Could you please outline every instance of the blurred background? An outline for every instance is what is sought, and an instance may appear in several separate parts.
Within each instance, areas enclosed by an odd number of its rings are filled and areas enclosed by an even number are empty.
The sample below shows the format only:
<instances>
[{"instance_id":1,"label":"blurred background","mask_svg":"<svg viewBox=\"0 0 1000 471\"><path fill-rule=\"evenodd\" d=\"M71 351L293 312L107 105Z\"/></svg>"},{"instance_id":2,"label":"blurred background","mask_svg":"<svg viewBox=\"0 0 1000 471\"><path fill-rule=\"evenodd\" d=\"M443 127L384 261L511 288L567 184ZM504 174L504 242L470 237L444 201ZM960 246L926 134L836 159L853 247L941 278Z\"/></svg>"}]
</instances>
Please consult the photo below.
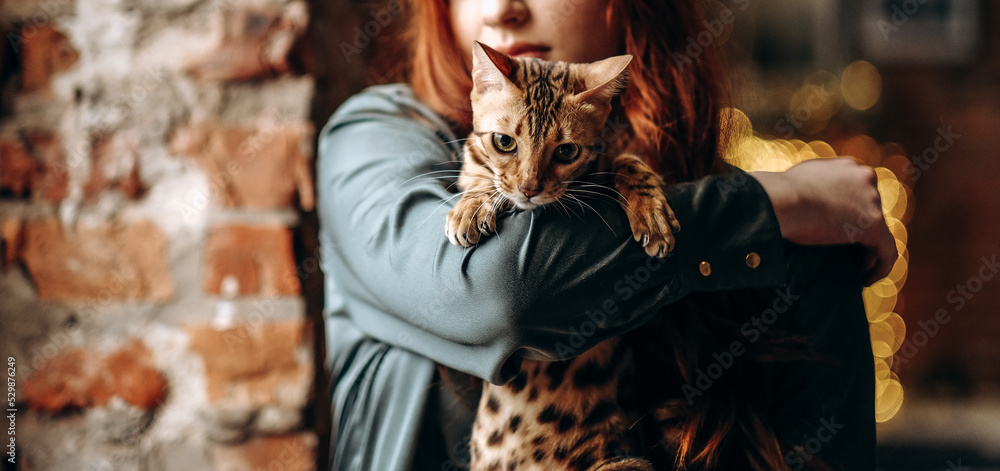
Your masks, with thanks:
<instances>
[{"instance_id":1,"label":"blurred background","mask_svg":"<svg viewBox=\"0 0 1000 471\"><path fill-rule=\"evenodd\" d=\"M16 465L4 460L4 469L39 470L323 469L329 426L323 365L322 290L312 184L315 133L343 100L372 82L400 56L392 34L408 17L397 1L288 0L2 0L0 9L0 264L0 353L16 386L14 416ZM782 169L805 159L848 154L878 169L884 208L901 254L892 275L864 292L875 356L880 470L1000 469L1000 259L1000 130L1000 4L980 0L722 0L704 2L708 22L681 55L719 46L730 52L735 99L724 120L737 136L727 145L727 159L748 169Z\"/></svg>"},{"instance_id":2,"label":"blurred background","mask_svg":"<svg viewBox=\"0 0 1000 471\"><path fill-rule=\"evenodd\" d=\"M747 168L782 169L802 159L849 154L877 169L884 210L901 255L890 276L864 291L876 368L876 402L881 469L1000 469L1000 421L998 319L1000 288L995 279L1000 246L1000 193L991 175L1000 169L997 151L1000 135L994 128L1000 123L1000 4L967 0L791 1L771 0L747 6L745 22L738 12L742 3L710 5L737 12L729 45L736 70L734 81L738 94L732 120L739 134L730 159ZM861 221L847 232L863 229Z\"/></svg>"}]
</instances>

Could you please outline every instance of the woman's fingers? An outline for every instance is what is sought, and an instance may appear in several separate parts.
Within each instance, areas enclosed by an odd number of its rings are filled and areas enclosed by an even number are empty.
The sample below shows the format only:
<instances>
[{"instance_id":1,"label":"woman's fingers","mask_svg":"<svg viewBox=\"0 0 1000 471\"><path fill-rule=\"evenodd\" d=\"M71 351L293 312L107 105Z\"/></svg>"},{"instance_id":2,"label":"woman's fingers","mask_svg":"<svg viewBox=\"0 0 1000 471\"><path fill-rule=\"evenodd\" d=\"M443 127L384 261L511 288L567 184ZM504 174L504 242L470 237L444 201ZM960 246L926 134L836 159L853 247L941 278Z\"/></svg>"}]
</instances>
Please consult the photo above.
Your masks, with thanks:
<instances>
[{"instance_id":1,"label":"woman's fingers","mask_svg":"<svg viewBox=\"0 0 1000 471\"><path fill-rule=\"evenodd\" d=\"M888 275L891 271L898 258L898 253L894 237L885 225L883 220L882 226L885 232L877 238L876 246L869 251L873 260L872 267L867 270L865 274L865 286L869 286Z\"/></svg>"}]
</instances>

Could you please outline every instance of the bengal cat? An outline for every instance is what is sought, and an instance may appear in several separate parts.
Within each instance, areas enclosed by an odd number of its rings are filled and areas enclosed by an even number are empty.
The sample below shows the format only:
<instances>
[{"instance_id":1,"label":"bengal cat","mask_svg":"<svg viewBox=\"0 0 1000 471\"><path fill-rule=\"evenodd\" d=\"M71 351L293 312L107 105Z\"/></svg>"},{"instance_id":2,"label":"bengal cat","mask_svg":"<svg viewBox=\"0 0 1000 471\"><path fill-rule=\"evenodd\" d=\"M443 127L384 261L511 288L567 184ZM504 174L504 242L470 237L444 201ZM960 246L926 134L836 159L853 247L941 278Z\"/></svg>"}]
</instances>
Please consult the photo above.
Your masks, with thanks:
<instances>
[{"instance_id":1,"label":"bengal cat","mask_svg":"<svg viewBox=\"0 0 1000 471\"><path fill-rule=\"evenodd\" d=\"M473 131L464 145L464 160L458 184L464 194L447 216L446 233L453 244L469 247L496 231L496 214L512 206L525 210L566 200L579 201L573 192L588 193L595 175L612 174L614 191L627 213L634 239L642 244L649 256L664 257L674 246L673 232L681 228L663 193L661 180L639 157L625 153L612 154L601 152L601 135L612 108L611 101L625 85L631 55L618 56L587 64L552 62L531 58L512 58L477 42L474 46L472 103ZM631 422L618 401L620 379L630 363L631 349L616 338L604 342L578 357L558 362L523 361L519 375L507 385L485 383L470 444L473 471L498 470L653 470L649 461L629 456L634 450L625 435Z\"/></svg>"}]
</instances>

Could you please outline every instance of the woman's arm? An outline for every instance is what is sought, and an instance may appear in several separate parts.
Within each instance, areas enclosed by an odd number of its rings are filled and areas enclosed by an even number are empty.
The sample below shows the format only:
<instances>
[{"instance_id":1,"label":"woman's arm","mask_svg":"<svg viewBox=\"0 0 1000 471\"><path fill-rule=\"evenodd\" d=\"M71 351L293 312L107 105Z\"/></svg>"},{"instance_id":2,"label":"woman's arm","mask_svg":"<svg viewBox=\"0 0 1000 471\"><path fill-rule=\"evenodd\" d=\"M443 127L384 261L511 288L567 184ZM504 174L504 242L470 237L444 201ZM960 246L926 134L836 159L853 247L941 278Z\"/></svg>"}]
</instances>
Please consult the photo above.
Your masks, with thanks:
<instances>
[{"instance_id":1,"label":"woman's arm","mask_svg":"<svg viewBox=\"0 0 1000 471\"><path fill-rule=\"evenodd\" d=\"M753 175L765 189L772 203L784 238L801 245L822 245L859 244L867 248L864 270L865 286L887 276L898 257L895 241L886 224L877 187L877 176L871 168L862 166L847 158L805 161L784 172L754 172Z\"/></svg>"},{"instance_id":2,"label":"woman's arm","mask_svg":"<svg viewBox=\"0 0 1000 471\"><path fill-rule=\"evenodd\" d=\"M580 353L604 339L641 324L660 306L693 291L782 285L784 279L783 242L766 194L755 180L740 172L672 187L667 195L683 226L674 253L665 259L649 258L631 238L627 219L616 201L589 200L593 210L580 208L570 216L551 210L512 213L499 222L499 233L469 250L451 245L444 234L444 221L454 196L441 181L431 178L447 167L451 152L445 143L454 139L435 115L414 104L403 87L383 87L356 97L339 110L321 136L318 169L319 212L326 270L334 286L327 303L372 337L412 350L451 367L500 383L513 377L522 356L544 359L566 358Z\"/></svg>"}]
</instances>

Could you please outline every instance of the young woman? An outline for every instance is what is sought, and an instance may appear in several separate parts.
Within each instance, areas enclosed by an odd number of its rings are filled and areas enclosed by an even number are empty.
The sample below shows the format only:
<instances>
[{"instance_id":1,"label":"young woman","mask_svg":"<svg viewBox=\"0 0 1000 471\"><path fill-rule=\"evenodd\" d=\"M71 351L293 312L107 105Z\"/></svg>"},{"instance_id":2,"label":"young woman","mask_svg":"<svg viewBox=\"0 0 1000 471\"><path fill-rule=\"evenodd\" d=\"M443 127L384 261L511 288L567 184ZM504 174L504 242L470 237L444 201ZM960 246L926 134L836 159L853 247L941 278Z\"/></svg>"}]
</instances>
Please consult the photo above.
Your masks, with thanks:
<instances>
[{"instance_id":1,"label":"young woman","mask_svg":"<svg viewBox=\"0 0 1000 471\"><path fill-rule=\"evenodd\" d=\"M511 380L522 358L554 360L581 353L607 337L627 333L649 321L660 307L699 293L754 289L770 292L782 327L811 339L811 349L833 360L827 367L790 368L764 381L760 391L781 391L771 422L785 445L776 458L770 443L765 462L795 470L821 462L836 469L874 469L873 372L866 320L860 298L860 287L886 275L896 258L895 244L883 221L874 173L848 159L809 161L782 173L747 173L725 167L717 154L724 73L712 47L684 62L672 59L705 26L694 0L418 0L411 4L406 83L373 87L352 98L338 110L320 135L318 170L319 210L327 286L327 349L333 382L333 470L460 470L475 405L438 381L436 363L498 384ZM469 71L473 39L508 53L573 62L588 62L623 53L633 54L630 85L609 122L610 137L647 160L671 182L667 196L683 227L671 257L651 260L630 237L626 215L614 201L589 201L595 211L569 218L554 211L520 211L503 217L498 235L469 250L450 245L442 227L453 197L446 182L426 176L445 170L470 128ZM688 464L708 465L719 443L704 441L718 424L706 423L689 439ZM747 314L746 342L773 325ZM859 221L879 221L854 239L843 228ZM848 244L864 248L802 248L808 246Z\"/></svg>"}]
</instances>

